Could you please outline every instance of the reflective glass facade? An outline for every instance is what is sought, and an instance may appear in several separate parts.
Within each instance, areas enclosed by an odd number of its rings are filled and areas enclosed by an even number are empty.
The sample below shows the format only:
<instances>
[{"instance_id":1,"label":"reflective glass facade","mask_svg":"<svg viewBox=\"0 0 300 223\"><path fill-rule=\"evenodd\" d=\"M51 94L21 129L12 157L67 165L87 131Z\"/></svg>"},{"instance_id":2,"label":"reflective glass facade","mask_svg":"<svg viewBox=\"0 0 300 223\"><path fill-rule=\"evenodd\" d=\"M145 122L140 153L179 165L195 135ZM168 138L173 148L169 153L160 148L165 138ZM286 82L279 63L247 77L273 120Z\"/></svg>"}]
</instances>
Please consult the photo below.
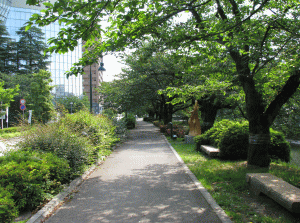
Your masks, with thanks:
<instances>
[{"instance_id":1,"label":"reflective glass facade","mask_svg":"<svg viewBox=\"0 0 300 223\"><path fill-rule=\"evenodd\" d=\"M4 21L6 20L10 5L11 5L11 1L13 0L0 0L0 21Z\"/></svg>"},{"instance_id":2,"label":"reflective glass facade","mask_svg":"<svg viewBox=\"0 0 300 223\"><path fill-rule=\"evenodd\" d=\"M67 79L64 74L64 73L70 69L73 63L77 62L82 55L81 43L74 51L63 54L57 54L53 53L50 58L51 62L48 69L51 73L53 82L52 83L55 87L52 93L57 97L61 97L71 95L81 96L83 92L82 76L78 74L78 77L72 76ZM11 6L7 15L7 19L5 24L9 33L11 38L17 41L18 37L15 32L21 27L28 21L32 14L36 13L40 13L40 10L43 9L43 6L28 6L25 4L26 0L12 0ZM61 27L56 23L55 23L45 27L40 27L45 34L45 41L51 37L55 37Z\"/></svg>"}]
</instances>

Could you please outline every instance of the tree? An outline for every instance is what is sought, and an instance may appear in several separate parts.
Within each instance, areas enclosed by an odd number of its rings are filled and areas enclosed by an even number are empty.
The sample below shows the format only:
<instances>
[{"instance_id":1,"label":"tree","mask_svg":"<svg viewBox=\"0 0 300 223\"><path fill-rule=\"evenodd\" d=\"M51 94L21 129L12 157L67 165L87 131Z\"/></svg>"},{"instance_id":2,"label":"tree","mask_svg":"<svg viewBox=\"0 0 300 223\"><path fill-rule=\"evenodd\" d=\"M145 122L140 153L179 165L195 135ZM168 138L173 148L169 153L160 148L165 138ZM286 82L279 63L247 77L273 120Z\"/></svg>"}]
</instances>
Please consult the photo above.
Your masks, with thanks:
<instances>
[{"instance_id":1,"label":"tree","mask_svg":"<svg viewBox=\"0 0 300 223\"><path fill-rule=\"evenodd\" d=\"M11 88L5 89L4 86L4 82L0 81L0 95L1 107L1 111L7 107L10 107L10 104L13 100L14 102L14 96L18 94L19 89L19 85L18 84L15 88Z\"/></svg>"},{"instance_id":2,"label":"tree","mask_svg":"<svg viewBox=\"0 0 300 223\"><path fill-rule=\"evenodd\" d=\"M37 73L35 73L31 76L33 76L30 86L30 90L29 94L25 97L28 111L29 110L33 110L33 116L34 120L45 123L50 120L53 114L54 109L54 105L52 101L53 96L51 95L51 91L54 87L49 85L52 81L50 72L42 70L41 70Z\"/></svg>"},{"instance_id":3,"label":"tree","mask_svg":"<svg viewBox=\"0 0 300 223\"><path fill-rule=\"evenodd\" d=\"M4 87L4 88L8 89L9 88L15 88L18 84L19 86L19 94L15 95L9 106L10 108L9 112L10 116L9 118L10 122L9 123L11 126L17 124L22 115L22 111L20 109L20 99L23 99L27 97L27 96L30 92L30 85L33 80L32 74L28 74L18 75L0 73L0 80L5 82Z\"/></svg>"},{"instance_id":4,"label":"tree","mask_svg":"<svg viewBox=\"0 0 300 223\"><path fill-rule=\"evenodd\" d=\"M123 70L123 72L118 76L121 80L117 80L112 83L108 83L102 84L100 94L103 94L105 102L110 102L112 106L117 106L123 111L130 111L136 113L143 111L147 111L151 117L155 115L166 124L172 121L172 115L176 112L190 106L190 104L185 104L180 102L175 104L170 103L176 96L169 97L168 95L160 90L164 89L168 86L176 87L182 84L182 76L180 73L184 72L184 66L185 62L182 60L182 56L161 51L159 45L153 41L152 42L141 46L140 49L130 55L126 55L124 61L128 68Z\"/></svg>"},{"instance_id":5,"label":"tree","mask_svg":"<svg viewBox=\"0 0 300 223\"><path fill-rule=\"evenodd\" d=\"M246 114L249 121L249 128L250 136L249 143L248 164L264 167L269 166L268 147L270 139L270 128L281 108L297 90L300 83L299 36L299 5L297 0L270 0L252 1L230 0L202 0L176 1L172 0L162 1L155 0L149 1L140 0L128 1L114 1L110 0L85 2L60 0L53 3L44 3L49 7L43 15L34 15L30 21L35 21L40 25L45 25L57 20L71 24L69 28L61 30L57 38L50 40L56 45L51 47L50 51L64 52L75 47L79 38L87 41L87 45L92 46L95 51L85 55L77 65L72 69L70 74L81 72L83 64L90 64L95 60L94 55L98 55L105 50L111 50L122 49L127 46L137 47L141 41L150 35L158 37L168 45L175 47L191 47L198 49L202 47L202 43L211 43L224 48L232 60L236 70L233 83L242 87L245 94ZM95 37L100 37L98 33L102 31L100 21L108 15L111 24L107 29L102 42L94 42ZM265 97L264 91L269 87L264 85L271 81L278 90L272 97L271 103ZM181 23L171 20L184 12L188 12L188 18ZM273 70L278 70L280 66L282 82L273 81L277 78ZM38 0L26 0L30 4L36 4Z\"/></svg>"},{"instance_id":6,"label":"tree","mask_svg":"<svg viewBox=\"0 0 300 223\"><path fill-rule=\"evenodd\" d=\"M3 22L0 21L0 72L6 73L9 72L10 68L10 61L12 54L12 42L10 38L8 37L9 35Z\"/></svg>"},{"instance_id":7,"label":"tree","mask_svg":"<svg viewBox=\"0 0 300 223\"><path fill-rule=\"evenodd\" d=\"M31 73L38 72L40 69L45 70L47 69L47 66L50 62L46 60L49 58L49 54L44 54L44 51L48 48L44 41L44 34L41 29L36 27L32 26L29 30L25 31L25 27L21 27L17 33L20 37L20 38L16 45L15 55L16 73Z\"/></svg>"},{"instance_id":8,"label":"tree","mask_svg":"<svg viewBox=\"0 0 300 223\"><path fill-rule=\"evenodd\" d=\"M44 42L44 34L41 29L33 26L27 31L25 31L25 27L21 27L17 33L20 38L18 42L13 41L8 37L9 33L6 31L6 27L1 22L0 27L0 72L8 74L13 73L18 73L20 74L38 72L39 69L47 70L47 65L51 62L47 61L49 55L48 53L44 54L44 52L48 46Z\"/></svg>"},{"instance_id":9,"label":"tree","mask_svg":"<svg viewBox=\"0 0 300 223\"><path fill-rule=\"evenodd\" d=\"M81 96L78 97L73 95L71 96L60 98L56 98L55 101L58 104L62 104L67 109L69 113L75 113L85 108L89 108L89 100L87 96L85 95L81 97ZM72 102L72 106L71 104ZM72 112L71 110L72 108Z\"/></svg>"}]
</instances>

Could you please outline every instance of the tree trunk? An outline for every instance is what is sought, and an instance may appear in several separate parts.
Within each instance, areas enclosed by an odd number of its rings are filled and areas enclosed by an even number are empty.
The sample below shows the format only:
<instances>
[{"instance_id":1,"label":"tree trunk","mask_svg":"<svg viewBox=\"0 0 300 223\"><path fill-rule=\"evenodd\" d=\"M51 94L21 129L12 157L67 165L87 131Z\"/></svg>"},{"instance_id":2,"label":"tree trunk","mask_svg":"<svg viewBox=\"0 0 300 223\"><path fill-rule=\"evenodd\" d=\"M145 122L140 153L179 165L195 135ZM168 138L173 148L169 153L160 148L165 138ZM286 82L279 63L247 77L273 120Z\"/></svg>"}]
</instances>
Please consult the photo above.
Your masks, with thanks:
<instances>
[{"instance_id":1,"label":"tree trunk","mask_svg":"<svg viewBox=\"0 0 300 223\"><path fill-rule=\"evenodd\" d=\"M201 134L202 134L208 130L213 126L219 107L214 106L212 103L206 102L202 102L199 109L201 112L201 118L203 122L201 126Z\"/></svg>"},{"instance_id":2,"label":"tree trunk","mask_svg":"<svg viewBox=\"0 0 300 223\"><path fill-rule=\"evenodd\" d=\"M268 150L270 143L270 130L269 130L271 123L268 119L268 115L265 113L265 109L266 105L265 105L261 94L255 89L255 85L253 77L249 75L250 76L242 76L240 77L243 87L245 93L246 107L247 115L249 123L249 142L248 155L247 162L248 160L248 165L252 166L267 167L270 165L270 159L268 154Z\"/></svg>"},{"instance_id":3,"label":"tree trunk","mask_svg":"<svg viewBox=\"0 0 300 223\"><path fill-rule=\"evenodd\" d=\"M165 125L169 123L170 122L172 122L172 116L173 106L170 104L164 104L164 112L163 121Z\"/></svg>"},{"instance_id":4,"label":"tree trunk","mask_svg":"<svg viewBox=\"0 0 300 223\"><path fill-rule=\"evenodd\" d=\"M270 144L270 131L268 127L264 128L261 126L264 131L254 133L250 131L249 137L249 141L248 156L247 161L249 166L269 167L270 163L270 158L268 153L268 149Z\"/></svg>"},{"instance_id":5,"label":"tree trunk","mask_svg":"<svg viewBox=\"0 0 300 223\"><path fill-rule=\"evenodd\" d=\"M160 102L159 109L159 121L162 121L163 119L163 114L164 106L162 102Z\"/></svg>"}]
</instances>

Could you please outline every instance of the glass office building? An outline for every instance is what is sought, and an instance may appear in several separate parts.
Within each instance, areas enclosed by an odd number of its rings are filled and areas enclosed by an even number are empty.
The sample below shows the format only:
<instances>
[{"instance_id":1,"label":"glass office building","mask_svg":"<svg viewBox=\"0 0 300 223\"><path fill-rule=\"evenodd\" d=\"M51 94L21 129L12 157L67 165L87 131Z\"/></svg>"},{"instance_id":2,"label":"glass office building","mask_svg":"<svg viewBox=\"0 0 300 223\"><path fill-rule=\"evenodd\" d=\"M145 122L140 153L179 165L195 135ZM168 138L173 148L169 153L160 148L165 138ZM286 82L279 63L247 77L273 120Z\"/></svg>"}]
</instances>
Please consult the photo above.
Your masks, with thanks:
<instances>
[{"instance_id":1,"label":"glass office building","mask_svg":"<svg viewBox=\"0 0 300 223\"><path fill-rule=\"evenodd\" d=\"M9 9L12 0L0 0L0 21L6 21L7 16Z\"/></svg>"},{"instance_id":2,"label":"glass office building","mask_svg":"<svg viewBox=\"0 0 300 223\"><path fill-rule=\"evenodd\" d=\"M79 45L74 51L63 54L57 54L55 53L51 54L50 59L51 62L47 69L51 72L53 83L52 81L52 85L55 86L52 93L57 97L62 97L72 95L81 96L83 93L82 75L78 75L78 77L72 76L67 79L64 73L70 69L73 63L77 62L82 55L82 48L80 43ZM28 21L32 14L41 12L39 11L45 8L41 3L39 6L30 6L26 5L26 0L0 0L1 6L5 5L7 10L2 14L6 16L5 24L9 33L11 38L17 41L18 39L16 32ZM58 23L55 23L45 27L40 27L45 35L45 41L50 38L56 36L61 26L58 25Z\"/></svg>"}]
</instances>

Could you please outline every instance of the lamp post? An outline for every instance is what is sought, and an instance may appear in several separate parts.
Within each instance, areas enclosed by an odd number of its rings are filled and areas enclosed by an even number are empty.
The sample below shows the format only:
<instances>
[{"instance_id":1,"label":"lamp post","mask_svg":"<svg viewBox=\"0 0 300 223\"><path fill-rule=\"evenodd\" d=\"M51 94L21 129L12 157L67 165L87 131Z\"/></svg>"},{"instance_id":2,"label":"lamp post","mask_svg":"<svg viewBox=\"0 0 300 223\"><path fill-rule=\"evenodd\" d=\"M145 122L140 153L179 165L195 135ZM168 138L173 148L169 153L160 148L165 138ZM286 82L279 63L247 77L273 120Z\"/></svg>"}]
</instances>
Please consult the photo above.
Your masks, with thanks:
<instances>
[{"instance_id":1,"label":"lamp post","mask_svg":"<svg viewBox=\"0 0 300 223\"><path fill-rule=\"evenodd\" d=\"M90 67L90 113L92 113L92 75L91 64Z\"/></svg>"},{"instance_id":2,"label":"lamp post","mask_svg":"<svg viewBox=\"0 0 300 223\"><path fill-rule=\"evenodd\" d=\"M72 113L72 108L73 102L70 102L71 108L71 115Z\"/></svg>"},{"instance_id":3,"label":"lamp post","mask_svg":"<svg viewBox=\"0 0 300 223\"><path fill-rule=\"evenodd\" d=\"M92 90L92 68L90 64L90 113L92 113L92 106L93 108L92 102L93 104L92 99L92 95L93 97ZM101 57L100 68L99 66L98 71L105 71L107 70L103 67L104 65L105 64L101 61L103 61L103 57L101 55L100 59Z\"/></svg>"}]
</instances>

